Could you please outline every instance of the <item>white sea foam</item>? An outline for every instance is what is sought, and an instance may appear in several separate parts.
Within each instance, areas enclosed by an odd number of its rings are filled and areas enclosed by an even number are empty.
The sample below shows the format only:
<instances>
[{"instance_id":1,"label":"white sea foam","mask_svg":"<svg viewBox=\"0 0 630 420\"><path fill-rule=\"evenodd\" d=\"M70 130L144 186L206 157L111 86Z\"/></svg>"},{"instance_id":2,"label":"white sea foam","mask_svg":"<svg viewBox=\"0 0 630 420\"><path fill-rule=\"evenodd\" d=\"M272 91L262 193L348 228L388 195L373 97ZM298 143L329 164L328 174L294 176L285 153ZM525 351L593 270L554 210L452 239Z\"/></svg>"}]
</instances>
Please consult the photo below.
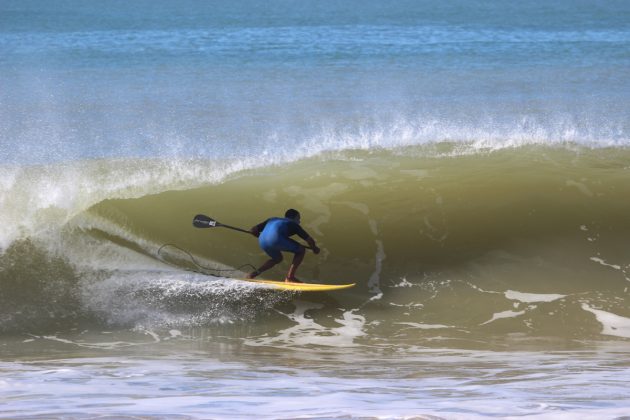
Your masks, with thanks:
<instances>
[{"instance_id":1,"label":"white sea foam","mask_svg":"<svg viewBox=\"0 0 630 420\"><path fill-rule=\"evenodd\" d=\"M566 295L556 294L540 294L526 293L515 291L509 290L504 293L506 297L511 300L514 300L525 303L546 302L552 302L566 297Z\"/></svg>"},{"instance_id":2,"label":"white sea foam","mask_svg":"<svg viewBox=\"0 0 630 420\"><path fill-rule=\"evenodd\" d=\"M364 335L363 328L367 320L361 315L357 314L355 310L344 311L340 318L335 318L335 322L341 326L335 327L328 327L318 323L312 318L306 315L307 310L321 308L322 305L298 301L294 303L296 307L294 313L283 314L296 324L294 326L284 329L271 336L250 338L245 340L245 344L252 346L267 346L285 348L307 349L311 346L321 346L339 348L352 347L356 346L355 339Z\"/></svg>"},{"instance_id":3,"label":"white sea foam","mask_svg":"<svg viewBox=\"0 0 630 420\"><path fill-rule=\"evenodd\" d=\"M407 288L414 287L414 284L410 282L405 278L401 278L399 283L395 284L392 286L390 287L399 288Z\"/></svg>"},{"instance_id":4,"label":"white sea foam","mask_svg":"<svg viewBox=\"0 0 630 420\"><path fill-rule=\"evenodd\" d=\"M0 368L4 373L0 386L6 397L0 411L6 417L35 416L44 411L50 417L68 417L72 413L118 417L147 416L166 418L255 418L269 419L281 417L336 418L342 417L454 419L521 418L562 420L576 418L592 419L622 417L630 407L624 393L629 370L619 359L627 353L621 349L554 353L458 351L450 349L419 349L391 355L353 353L354 349L339 348L339 353L306 357L301 353L285 349L266 353L260 348L247 359L247 352L234 361L218 350L219 344L209 345L205 353L194 352L184 345L176 355L160 355L158 349L165 343L153 343L143 350L152 350L152 357L120 356L120 349L102 350L99 357L77 357L65 359L1 362Z\"/></svg>"},{"instance_id":5,"label":"white sea foam","mask_svg":"<svg viewBox=\"0 0 630 420\"><path fill-rule=\"evenodd\" d=\"M454 328L453 326L449 326L440 324L429 324L410 322L398 322L395 324L401 325L405 325L414 328L425 330L435 329Z\"/></svg>"},{"instance_id":6,"label":"white sea foam","mask_svg":"<svg viewBox=\"0 0 630 420\"><path fill-rule=\"evenodd\" d=\"M582 308L586 311L593 313L596 317L597 321L602 324L602 334L626 338L630 338L630 318L620 316L612 313L597 309L595 309L586 304L582 304Z\"/></svg>"},{"instance_id":7,"label":"white sea foam","mask_svg":"<svg viewBox=\"0 0 630 420\"><path fill-rule=\"evenodd\" d=\"M621 266L620 265L607 263L606 261L601 258L597 257L591 257L590 260L600 264L600 265L612 268L616 270L621 270Z\"/></svg>"},{"instance_id":8,"label":"white sea foam","mask_svg":"<svg viewBox=\"0 0 630 420\"><path fill-rule=\"evenodd\" d=\"M93 280L88 276L83 279L80 290L81 304L87 310L96 315L108 324L119 326L132 326L138 328L145 333L154 336L151 329L178 326L220 324L231 323L237 320L252 318L260 311L266 311L288 296L277 292L263 293L270 290L266 285L184 272L180 270L159 270L149 271L116 271L98 275ZM176 336L176 330L172 329L171 338Z\"/></svg>"},{"instance_id":9,"label":"white sea foam","mask_svg":"<svg viewBox=\"0 0 630 420\"><path fill-rule=\"evenodd\" d=\"M506 310L508 311L497 312L499 313L494 313L491 319L480 324L481 325L485 325L493 322L500 319L510 318L517 317L521 315L525 314L526 311L516 311Z\"/></svg>"}]
</instances>

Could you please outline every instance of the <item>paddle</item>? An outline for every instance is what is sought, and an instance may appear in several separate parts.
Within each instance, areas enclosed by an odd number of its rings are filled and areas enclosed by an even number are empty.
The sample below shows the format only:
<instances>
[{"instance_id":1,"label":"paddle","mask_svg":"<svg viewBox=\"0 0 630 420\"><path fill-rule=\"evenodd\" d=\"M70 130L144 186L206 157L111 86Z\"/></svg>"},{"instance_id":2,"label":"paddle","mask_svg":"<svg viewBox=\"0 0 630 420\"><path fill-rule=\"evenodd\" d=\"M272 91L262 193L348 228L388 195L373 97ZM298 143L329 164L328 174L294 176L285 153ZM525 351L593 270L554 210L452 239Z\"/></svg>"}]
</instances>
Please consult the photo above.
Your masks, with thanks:
<instances>
[{"instance_id":1,"label":"paddle","mask_svg":"<svg viewBox=\"0 0 630 420\"><path fill-rule=\"evenodd\" d=\"M245 233L251 234L250 231L224 224L221 223L203 214L199 214L194 217L193 222L194 227L201 228L223 227ZM305 245L301 245L308 249L313 249L310 247Z\"/></svg>"},{"instance_id":2,"label":"paddle","mask_svg":"<svg viewBox=\"0 0 630 420\"><path fill-rule=\"evenodd\" d=\"M193 225L198 228L206 228L219 227L223 227L242 232L247 233L251 233L250 231L235 227L223 224L203 214L199 214L194 217L193 221Z\"/></svg>"}]
</instances>

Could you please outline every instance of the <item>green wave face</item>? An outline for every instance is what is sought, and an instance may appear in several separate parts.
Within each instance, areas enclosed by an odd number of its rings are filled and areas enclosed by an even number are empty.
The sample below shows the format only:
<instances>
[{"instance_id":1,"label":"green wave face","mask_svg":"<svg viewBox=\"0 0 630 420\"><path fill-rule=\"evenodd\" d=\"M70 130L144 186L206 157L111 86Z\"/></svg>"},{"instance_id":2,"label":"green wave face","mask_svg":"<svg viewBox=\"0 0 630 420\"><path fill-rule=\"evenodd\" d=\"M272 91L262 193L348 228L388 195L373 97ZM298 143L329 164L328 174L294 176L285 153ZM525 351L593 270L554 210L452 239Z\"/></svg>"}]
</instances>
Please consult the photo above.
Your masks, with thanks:
<instances>
[{"instance_id":1,"label":"green wave face","mask_svg":"<svg viewBox=\"0 0 630 420\"><path fill-rule=\"evenodd\" d=\"M143 238L126 243L152 256L156 247L166 243L173 243L206 261L234 267L247 263L260 264L264 259L254 237L224 228L197 229L191 223L194 214L205 213L222 223L247 229L271 216L282 216L287 207L301 210L303 227L315 238L323 251L319 256L307 255L302 275L319 281L367 283L372 276L373 287L403 278L418 280L436 273L470 273L472 269L481 270L480 277L511 264L515 266L511 277L544 278L557 284L575 284L583 272L593 265L592 257L608 258L623 266L629 262L619 251L628 238L630 201L629 151L616 149L569 149L530 146L496 152L457 155L451 150L402 149L394 151L350 152L313 158L289 164L241 172L218 184L161 193L135 199L103 201L87 212L120 225L129 238ZM568 272L562 275L555 270L538 270L532 260L539 259L555 267L566 267ZM283 275L284 267L272 272L275 278Z\"/></svg>"},{"instance_id":2,"label":"green wave face","mask_svg":"<svg viewBox=\"0 0 630 420\"><path fill-rule=\"evenodd\" d=\"M118 325L156 322L161 325L208 325L227 318L254 321L291 297L261 296L248 289L234 289L228 279L222 283L178 269L198 269L199 264L224 277L236 277L267 260L253 236L222 227L203 229L192 227L193 216L203 213L224 224L247 229L271 216L281 216L288 207L302 212L302 224L323 250L318 256L308 253L298 275L303 280L321 283L357 283L354 288L335 293L333 307L360 308L377 337L392 337L410 328L422 334L435 333L454 338L486 337L490 334L527 333L589 337L602 331L598 318L606 319L607 314L628 318L630 278L630 151L623 148L599 148L530 146L494 151L467 151L451 144L389 150L349 151L324 154L288 163L233 171L222 177L204 177L226 164L213 161L190 163L202 176L183 178L155 163L137 162L111 163L114 172L98 171L99 177L81 179L82 172L72 169L82 183L97 191L66 212L47 208L35 214L33 226L45 219L45 226L12 243L2 253L0 277L3 292L2 331L57 327L90 321ZM269 279L283 279L291 259L289 254L284 262L264 275ZM133 177L133 188L114 189L111 184ZM102 169L107 162L85 163Z\"/></svg>"}]
</instances>

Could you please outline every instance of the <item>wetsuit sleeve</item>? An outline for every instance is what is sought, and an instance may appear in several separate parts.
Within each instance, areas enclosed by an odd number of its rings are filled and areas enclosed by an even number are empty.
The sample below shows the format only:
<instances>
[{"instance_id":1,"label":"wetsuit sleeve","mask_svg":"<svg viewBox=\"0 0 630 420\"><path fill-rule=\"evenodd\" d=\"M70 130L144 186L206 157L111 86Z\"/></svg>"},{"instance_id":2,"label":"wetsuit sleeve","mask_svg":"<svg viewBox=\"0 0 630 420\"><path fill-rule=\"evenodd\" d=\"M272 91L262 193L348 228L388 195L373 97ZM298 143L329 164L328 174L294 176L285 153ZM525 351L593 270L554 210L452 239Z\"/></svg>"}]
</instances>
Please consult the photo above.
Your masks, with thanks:
<instances>
[{"instance_id":1,"label":"wetsuit sleeve","mask_svg":"<svg viewBox=\"0 0 630 420\"><path fill-rule=\"evenodd\" d=\"M270 219L268 219L263 222L256 225L250 229L250 234L251 232L254 236L259 237L266 225L269 220Z\"/></svg>"},{"instance_id":2,"label":"wetsuit sleeve","mask_svg":"<svg viewBox=\"0 0 630 420\"><path fill-rule=\"evenodd\" d=\"M291 231L291 235L296 234L301 238L304 240L308 240L311 236L298 224L293 222Z\"/></svg>"},{"instance_id":3,"label":"wetsuit sleeve","mask_svg":"<svg viewBox=\"0 0 630 420\"><path fill-rule=\"evenodd\" d=\"M255 228L259 231L257 232L262 232L264 229L269 220L270 219L268 219L264 221L255 226Z\"/></svg>"}]
</instances>

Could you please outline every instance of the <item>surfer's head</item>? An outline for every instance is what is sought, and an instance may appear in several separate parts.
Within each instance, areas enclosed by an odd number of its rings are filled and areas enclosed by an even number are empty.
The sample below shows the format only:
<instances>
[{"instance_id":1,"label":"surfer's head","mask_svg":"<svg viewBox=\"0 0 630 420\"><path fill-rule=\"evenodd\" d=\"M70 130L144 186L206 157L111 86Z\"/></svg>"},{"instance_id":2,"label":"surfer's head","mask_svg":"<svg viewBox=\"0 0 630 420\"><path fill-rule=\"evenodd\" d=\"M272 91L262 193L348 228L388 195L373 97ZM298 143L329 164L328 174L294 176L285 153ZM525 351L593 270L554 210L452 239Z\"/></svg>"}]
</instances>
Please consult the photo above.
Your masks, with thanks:
<instances>
[{"instance_id":1,"label":"surfer's head","mask_svg":"<svg viewBox=\"0 0 630 420\"><path fill-rule=\"evenodd\" d=\"M298 223L300 223L301 216L300 214L297 210L293 209L288 209L285 213L285 218L291 219L292 220Z\"/></svg>"}]
</instances>

